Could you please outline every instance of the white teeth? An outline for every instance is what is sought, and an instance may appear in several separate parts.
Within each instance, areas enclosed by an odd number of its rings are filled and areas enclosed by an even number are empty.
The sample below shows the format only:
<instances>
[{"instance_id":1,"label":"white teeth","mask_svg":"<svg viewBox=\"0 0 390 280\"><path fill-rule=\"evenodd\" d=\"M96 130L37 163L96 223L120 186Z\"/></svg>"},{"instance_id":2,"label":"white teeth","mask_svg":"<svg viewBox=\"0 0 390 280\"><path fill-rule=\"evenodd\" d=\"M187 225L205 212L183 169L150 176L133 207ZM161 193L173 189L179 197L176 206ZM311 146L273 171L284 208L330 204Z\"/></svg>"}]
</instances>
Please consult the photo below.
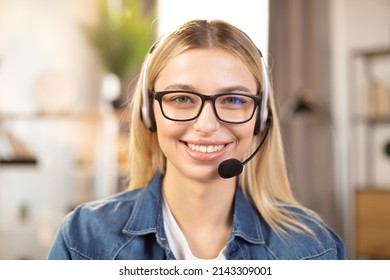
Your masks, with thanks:
<instances>
[{"instance_id":1,"label":"white teeth","mask_svg":"<svg viewBox=\"0 0 390 280\"><path fill-rule=\"evenodd\" d=\"M188 143L188 146L191 150L200 152L205 153L210 153L219 151L223 149L224 147L224 145L211 145L207 146L203 145L197 145Z\"/></svg>"}]
</instances>

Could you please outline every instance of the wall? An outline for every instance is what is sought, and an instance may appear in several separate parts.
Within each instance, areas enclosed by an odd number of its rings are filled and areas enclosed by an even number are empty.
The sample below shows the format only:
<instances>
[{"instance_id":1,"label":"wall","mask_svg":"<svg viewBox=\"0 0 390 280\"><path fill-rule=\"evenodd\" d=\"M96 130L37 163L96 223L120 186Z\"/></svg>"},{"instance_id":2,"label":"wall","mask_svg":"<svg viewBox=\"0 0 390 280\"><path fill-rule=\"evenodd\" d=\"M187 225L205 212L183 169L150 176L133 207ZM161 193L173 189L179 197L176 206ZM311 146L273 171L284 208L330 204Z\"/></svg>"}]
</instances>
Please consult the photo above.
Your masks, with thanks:
<instances>
[{"instance_id":1,"label":"wall","mask_svg":"<svg viewBox=\"0 0 390 280\"><path fill-rule=\"evenodd\" d=\"M249 35L264 55L268 54L268 0L244 0L240 1L232 0L215 0L211 1L205 0L189 0L185 1L167 0L158 0L158 16L156 21L158 24L158 35L160 36L167 33L186 21L192 19L223 19L235 25L240 28Z\"/></svg>"},{"instance_id":2,"label":"wall","mask_svg":"<svg viewBox=\"0 0 390 280\"><path fill-rule=\"evenodd\" d=\"M52 101L52 106L64 107L72 106L71 110L78 110L91 109L97 106L100 86L96 79L100 67L96 63L96 58L91 51L80 29L80 24L94 22L96 15L96 1L36 0L32 1L26 0L1 0L0 5L0 111L4 113L16 113L39 112L41 108L37 100L38 90L37 83L49 76L57 78L61 86L52 89L53 93L44 97ZM64 96L57 95L57 99L52 97L56 95L55 91L62 92Z\"/></svg>"}]
</instances>

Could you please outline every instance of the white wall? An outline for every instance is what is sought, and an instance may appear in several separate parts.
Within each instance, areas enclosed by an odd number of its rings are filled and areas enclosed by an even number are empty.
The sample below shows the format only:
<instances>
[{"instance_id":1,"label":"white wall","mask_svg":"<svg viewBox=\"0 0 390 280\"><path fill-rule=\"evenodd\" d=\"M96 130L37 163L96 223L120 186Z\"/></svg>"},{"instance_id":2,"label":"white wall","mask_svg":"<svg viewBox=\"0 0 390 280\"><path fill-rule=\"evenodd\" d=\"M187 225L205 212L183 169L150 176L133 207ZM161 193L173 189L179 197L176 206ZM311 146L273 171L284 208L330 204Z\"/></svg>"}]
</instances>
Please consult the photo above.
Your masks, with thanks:
<instances>
[{"instance_id":1,"label":"white wall","mask_svg":"<svg viewBox=\"0 0 390 280\"><path fill-rule=\"evenodd\" d=\"M80 29L80 23L94 22L96 15L97 2L92 0L85 0L81 1L73 0L1 0L0 5L0 113L32 113L39 112L40 108L35 95L37 81L46 74L55 75L61 79L63 84L58 87L58 91L64 90L67 86L69 90L66 94L75 101L72 105L72 110L90 109L97 104L99 85L96 80L97 72L99 67L96 63L96 58L92 54ZM54 87L49 97L60 96ZM56 105L57 101L54 97L52 105Z\"/></svg>"},{"instance_id":2,"label":"white wall","mask_svg":"<svg viewBox=\"0 0 390 280\"><path fill-rule=\"evenodd\" d=\"M157 25L158 35L166 34L185 22L192 19L221 19L227 21L241 29L248 34L266 58L268 52L268 0L243 0L239 1L235 0L188 0L184 1L170 0L158 0Z\"/></svg>"}]
</instances>

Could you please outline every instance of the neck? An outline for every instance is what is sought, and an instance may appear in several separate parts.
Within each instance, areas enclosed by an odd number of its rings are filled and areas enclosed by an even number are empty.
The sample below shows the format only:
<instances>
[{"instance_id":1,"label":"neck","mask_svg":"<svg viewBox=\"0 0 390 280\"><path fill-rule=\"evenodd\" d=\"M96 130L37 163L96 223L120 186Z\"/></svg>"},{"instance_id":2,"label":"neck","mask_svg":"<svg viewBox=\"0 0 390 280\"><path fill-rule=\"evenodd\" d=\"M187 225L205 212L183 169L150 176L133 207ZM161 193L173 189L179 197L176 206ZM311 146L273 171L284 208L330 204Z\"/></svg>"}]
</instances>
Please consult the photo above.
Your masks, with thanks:
<instances>
[{"instance_id":1,"label":"neck","mask_svg":"<svg viewBox=\"0 0 390 280\"><path fill-rule=\"evenodd\" d=\"M219 178L214 180L202 181L194 180L179 173L167 171L163 181L163 192L172 212L175 216L179 216L179 213L183 213L183 215L197 213L196 217L192 217L192 219L197 217L204 222L202 214L206 214L210 218L214 215L219 216L224 213L229 213L233 204L236 182L236 178L228 179Z\"/></svg>"},{"instance_id":2,"label":"neck","mask_svg":"<svg viewBox=\"0 0 390 280\"><path fill-rule=\"evenodd\" d=\"M226 244L231 231L233 216L233 205L236 181L236 178L228 179L219 179L200 182L179 174L167 171L163 181L163 194L175 219L186 238L195 256L202 257L215 257ZM199 243L209 244L203 248ZM210 244L214 244L215 248L210 248Z\"/></svg>"}]
</instances>

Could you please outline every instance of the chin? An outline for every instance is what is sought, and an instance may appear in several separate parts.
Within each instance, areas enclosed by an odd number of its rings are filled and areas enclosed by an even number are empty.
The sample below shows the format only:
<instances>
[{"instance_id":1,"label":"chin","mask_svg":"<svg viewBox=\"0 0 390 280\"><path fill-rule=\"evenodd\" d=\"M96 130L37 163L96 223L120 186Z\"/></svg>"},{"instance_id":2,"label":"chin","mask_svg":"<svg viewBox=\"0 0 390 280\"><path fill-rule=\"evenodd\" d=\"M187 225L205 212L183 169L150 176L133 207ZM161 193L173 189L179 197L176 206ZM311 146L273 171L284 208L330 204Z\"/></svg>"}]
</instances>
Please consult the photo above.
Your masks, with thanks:
<instances>
[{"instance_id":1,"label":"chin","mask_svg":"<svg viewBox=\"0 0 390 280\"><path fill-rule=\"evenodd\" d=\"M207 172L208 171L202 171L196 172L193 177L197 179L198 181L207 182L213 181L226 180L219 175L217 168L211 171Z\"/></svg>"},{"instance_id":2,"label":"chin","mask_svg":"<svg viewBox=\"0 0 390 280\"><path fill-rule=\"evenodd\" d=\"M179 172L181 175L178 176L182 176L186 179L192 180L200 182L205 182L214 181L220 179L221 179L216 168L212 168L208 167L207 168L201 167L196 167L192 166L184 169L181 169Z\"/></svg>"}]
</instances>

